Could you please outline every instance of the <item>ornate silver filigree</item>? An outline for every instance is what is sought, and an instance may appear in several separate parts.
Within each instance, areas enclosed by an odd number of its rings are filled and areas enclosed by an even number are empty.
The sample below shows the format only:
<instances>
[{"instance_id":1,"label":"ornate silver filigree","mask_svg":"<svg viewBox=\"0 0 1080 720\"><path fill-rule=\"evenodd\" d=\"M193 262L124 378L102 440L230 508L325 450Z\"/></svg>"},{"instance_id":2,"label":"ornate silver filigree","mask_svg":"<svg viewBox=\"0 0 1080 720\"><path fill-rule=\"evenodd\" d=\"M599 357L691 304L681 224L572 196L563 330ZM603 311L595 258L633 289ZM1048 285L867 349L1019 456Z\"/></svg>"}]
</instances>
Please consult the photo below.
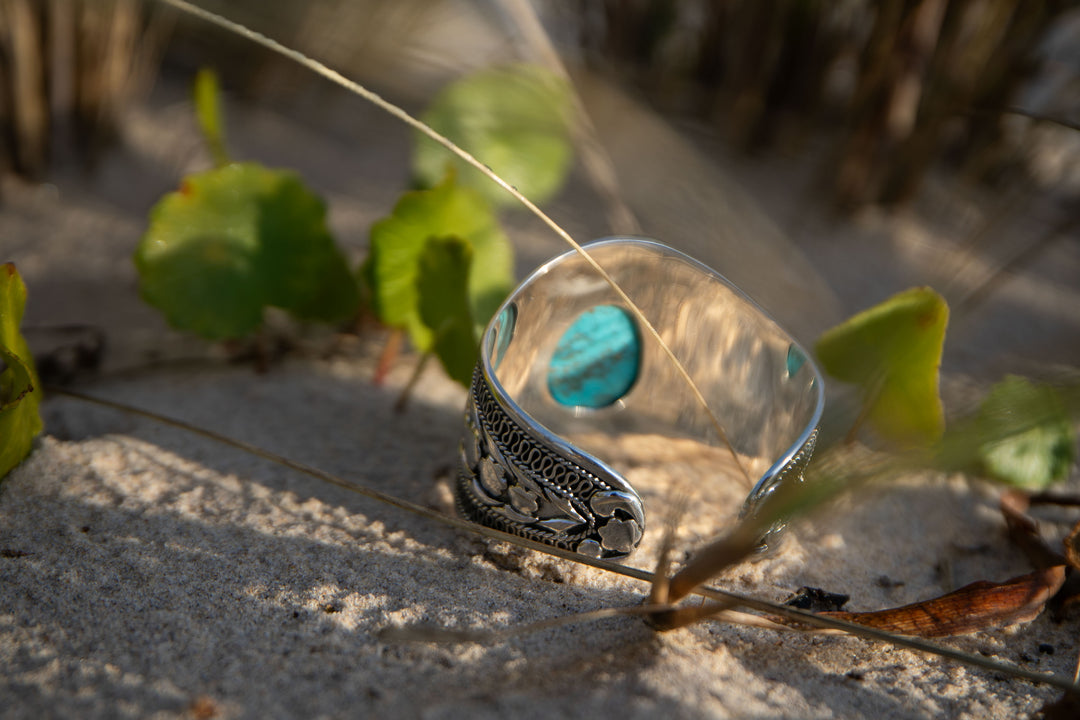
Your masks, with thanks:
<instances>
[{"instance_id":1,"label":"ornate silver filigree","mask_svg":"<svg viewBox=\"0 0 1080 720\"><path fill-rule=\"evenodd\" d=\"M626 557L636 548L644 532L644 511L640 499L618 478L584 456L572 458L514 420L495 399L479 366L474 374L466 415L466 431L462 441L461 466L457 488L457 503L462 514L476 522L534 540L595 557L613 558Z\"/></svg>"}]
</instances>

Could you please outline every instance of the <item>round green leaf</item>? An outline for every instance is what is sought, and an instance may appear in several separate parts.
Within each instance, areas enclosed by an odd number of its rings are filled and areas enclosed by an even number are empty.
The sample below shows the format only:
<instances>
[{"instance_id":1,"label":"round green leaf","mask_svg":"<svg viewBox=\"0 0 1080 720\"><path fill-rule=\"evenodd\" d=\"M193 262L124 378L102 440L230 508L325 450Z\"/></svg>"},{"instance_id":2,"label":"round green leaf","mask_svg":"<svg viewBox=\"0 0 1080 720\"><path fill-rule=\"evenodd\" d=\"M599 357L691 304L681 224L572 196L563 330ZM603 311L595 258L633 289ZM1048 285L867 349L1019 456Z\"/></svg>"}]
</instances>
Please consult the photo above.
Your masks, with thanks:
<instances>
[{"instance_id":1,"label":"round green leaf","mask_svg":"<svg viewBox=\"0 0 1080 720\"><path fill-rule=\"evenodd\" d=\"M442 91L422 117L424 122L459 145L536 203L546 202L562 187L572 162L573 151L570 136L570 94L566 82L543 68L526 65L480 71L458 80ZM458 173L462 183L478 190L495 205L512 204L516 202L507 192L440 145L418 133L412 166L417 179L425 188L436 185L452 166Z\"/></svg>"},{"instance_id":2,"label":"round green leaf","mask_svg":"<svg viewBox=\"0 0 1080 720\"><path fill-rule=\"evenodd\" d=\"M33 438L41 432L43 426L38 409L41 395L40 383L36 375L28 346L19 329L24 312L26 299L26 288L13 263L0 264L0 479L28 455L32 447Z\"/></svg>"},{"instance_id":3,"label":"round green leaf","mask_svg":"<svg viewBox=\"0 0 1080 720\"><path fill-rule=\"evenodd\" d=\"M365 275L370 288L373 308L380 320L388 326L406 328L414 346L421 351L432 350L433 334L420 317L418 279L420 257L429 238L451 236L467 242L472 251L473 265L467 281L470 309L479 332L512 287L512 248L498 224L488 204L478 192L456 185L452 173L438 186L429 190L409 192L402 196L391 215L375 224L371 232L370 254L365 267Z\"/></svg>"},{"instance_id":4,"label":"round green leaf","mask_svg":"<svg viewBox=\"0 0 1080 720\"><path fill-rule=\"evenodd\" d=\"M165 196L151 211L149 227L134 254L144 299L164 313L171 324L213 340L247 336L260 325L264 306L278 306L304 319L332 322L345 320L357 309L357 287L325 224L325 206L292 172L268 169L252 162L230 165L186 178L180 190Z\"/></svg>"},{"instance_id":5,"label":"round green leaf","mask_svg":"<svg viewBox=\"0 0 1080 720\"><path fill-rule=\"evenodd\" d=\"M930 288L913 288L898 294L827 331L817 342L816 351L824 371L840 380L858 385L863 396L864 414L877 431L886 438L904 444L914 445L931 443L940 437L944 428L943 409L938 390L940 365L949 310L943 298Z\"/></svg>"}]
</instances>

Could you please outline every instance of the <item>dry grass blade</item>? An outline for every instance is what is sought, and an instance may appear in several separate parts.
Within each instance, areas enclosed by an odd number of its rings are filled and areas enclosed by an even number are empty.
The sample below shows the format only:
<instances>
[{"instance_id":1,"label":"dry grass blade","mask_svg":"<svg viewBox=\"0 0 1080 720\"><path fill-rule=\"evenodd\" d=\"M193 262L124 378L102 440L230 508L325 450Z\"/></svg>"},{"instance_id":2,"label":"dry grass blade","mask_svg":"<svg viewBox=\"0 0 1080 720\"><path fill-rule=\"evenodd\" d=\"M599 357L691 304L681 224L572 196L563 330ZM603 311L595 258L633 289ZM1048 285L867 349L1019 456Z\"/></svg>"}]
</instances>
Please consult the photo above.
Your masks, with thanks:
<instances>
[{"instance_id":1,"label":"dry grass blade","mask_svg":"<svg viewBox=\"0 0 1080 720\"><path fill-rule=\"evenodd\" d=\"M653 604L664 605L670 603L670 584L669 573L671 565L671 556L674 549L675 539L679 521L686 512L689 500L684 496L680 496L672 504L665 526L665 530L659 550L652 586L650 591L649 602Z\"/></svg>"},{"instance_id":2,"label":"dry grass blade","mask_svg":"<svg viewBox=\"0 0 1080 720\"><path fill-rule=\"evenodd\" d=\"M748 484L752 485L752 481L722 425L686 369L639 307L614 280L606 270L564 229L534 203L472 155L438 132L372 91L317 61L245 26L181 0L159 0L170 6L234 33L297 63L303 67L361 97L452 152L507 192L524 207L543 222L584 259L587 263L612 289L662 351L686 385L712 425Z\"/></svg>"},{"instance_id":3,"label":"dry grass blade","mask_svg":"<svg viewBox=\"0 0 1080 720\"><path fill-rule=\"evenodd\" d=\"M1048 230L1044 234L1020 248L1016 249L1010 257L1006 258L996 267L975 287L962 297L957 305L957 311L963 313L971 312L993 294L1000 285L1022 268L1031 263L1054 243L1067 236L1080 222L1080 216L1066 218Z\"/></svg>"},{"instance_id":4,"label":"dry grass blade","mask_svg":"<svg viewBox=\"0 0 1080 720\"><path fill-rule=\"evenodd\" d=\"M708 619L724 622L773 630L791 630L793 626L781 624L760 615L729 610L735 601L723 603L706 603L691 607L675 608L670 605L652 603L630 607L602 609L551 618L535 622L498 628L450 628L425 624L385 627L378 634L379 641L390 643L471 643L489 644L549 629L570 625L574 625L617 617L642 617L656 629L671 630ZM683 622L662 628L657 627L656 618L670 616Z\"/></svg>"},{"instance_id":5,"label":"dry grass blade","mask_svg":"<svg viewBox=\"0 0 1080 720\"><path fill-rule=\"evenodd\" d=\"M656 576L651 572L585 556L471 523L338 477L257 447L191 424L147 411L62 388L45 388L49 393L68 397L144 418L186 431L246 452L372 499L460 530L507 543L651 584L656 583ZM823 616L737 593L710 587L698 587L694 592L703 597L729 606L752 610L767 616L754 621L744 615L740 622L774 628L769 618L780 617L792 623L833 632L840 632L925 653L966 665L1057 687L1071 693L1080 694L1080 684L1069 679L1030 670L979 655L931 643L916 637L907 637L839 618ZM657 605L643 605L645 613L655 612ZM628 614L624 608L618 614Z\"/></svg>"},{"instance_id":6,"label":"dry grass blade","mask_svg":"<svg viewBox=\"0 0 1080 720\"><path fill-rule=\"evenodd\" d=\"M668 606L651 604L624 608L606 608L593 611L551 618L531 623L500 628L469 629L449 628L425 624L383 628L378 634L378 639L384 642L403 643L422 642L445 643L459 643L470 642L488 644L508 639L514 637L572 624L585 623L619 616L646 616L666 610Z\"/></svg>"},{"instance_id":7,"label":"dry grass blade","mask_svg":"<svg viewBox=\"0 0 1080 720\"><path fill-rule=\"evenodd\" d=\"M1024 513L1027 508L1026 496L1021 493L1006 493L1002 500L1002 512L1014 536L1041 570L1000 583L981 581L934 599L895 608L870 612L825 612L818 616L840 619L894 633L922 637L944 637L1030 621L1039 615L1065 581L1064 557L1052 551L1040 537L1035 521ZM760 537L773 523L796 514L804 514L840 492L870 478L879 478L902 467L898 461L887 458L863 468L862 474L842 473L835 454L808 472L805 483L782 486L767 501L760 515L743 521L728 535L698 552L671 581L667 600L674 602L688 594L711 577L754 552ZM682 626L694 620L690 611L684 617L668 610L657 624L661 628Z\"/></svg>"},{"instance_id":8,"label":"dry grass blade","mask_svg":"<svg viewBox=\"0 0 1080 720\"><path fill-rule=\"evenodd\" d=\"M659 553L648 602L658 609L646 615L646 620L650 626L659 631L670 631L716 616L732 608L736 603L731 600L678 607L672 604L670 570L672 553L679 520L687 510L688 500L683 496L674 503L670 512Z\"/></svg>"},{"instance_id":9,"label":"dry grass blade","mask_svg":"<svg viewBox=\"0 0 1080 720\"><path fill-rule=\"evenodd\" d=\"M726 535L696 552L682 569L670 581L669 601L676 602L725 569L758 551L762 537L775 525L807 513L846 491L869 480L886 478L899 471L905 466L897 459L888 457L854 460L844 451L835 449L825 453L808 467L802 483L783 483L772 492L753 515L745 518Z\"/></svg>"},{"instance_id":10,"label":"dry grass blade","mask_svg":"<svg viewBox=\"0 0 1080 720\"><path fill-rule=\"evenodd\" d=\"M653 629L663 632L675 630L709 619L719 619L732 623L731 619L718 617L738 604L733 600L722 602L712 602L693 605L671 606L664 606L648 615L646 619L648 623Z\"/></svg>"},{"instance_id":11,"label":"dry grass blade","mask_svg":"<svg viewBox=\"0 0 1080 720\"><path fill-rule=\"evenodd\" d=\"M533 6L526 0L501 0L500 5L513 20L527 45L544 65L561 77L565 78L572 88L571 97L575 119L573 129L575 144L579 147L583 166L591 179L596 190L608 206L608 217L612 230L617 234L641 234L641 228L633 212L622 198L618 185L618 180L611 160L603 146L598 140L597 131L584 107L578 94L573 88L568 72L540 21Z\"/></svg>"}]
</instances>

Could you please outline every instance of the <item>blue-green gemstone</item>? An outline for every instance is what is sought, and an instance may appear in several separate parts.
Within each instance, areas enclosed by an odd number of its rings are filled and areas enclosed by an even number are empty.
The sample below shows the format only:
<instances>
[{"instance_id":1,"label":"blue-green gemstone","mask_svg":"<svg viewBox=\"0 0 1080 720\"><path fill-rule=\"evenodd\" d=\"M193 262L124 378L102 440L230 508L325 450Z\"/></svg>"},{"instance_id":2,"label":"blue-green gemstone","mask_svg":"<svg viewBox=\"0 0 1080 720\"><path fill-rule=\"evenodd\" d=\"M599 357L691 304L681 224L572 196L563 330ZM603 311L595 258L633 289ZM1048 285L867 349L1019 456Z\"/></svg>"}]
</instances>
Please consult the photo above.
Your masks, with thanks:
<instances>
[{"instance_id":1,"label":"blue-green gemstone","mask_svg":"<svg viewBox=\"0 0 1080 720\"><path fill-rule=\"evenodd\" d=\"M788 349L786 361L786 368L788 377L792 377L802 368L806 361L806 358L802 351L795 345L790 345Z\"/></svg>"},{"instance_id":2,"label":"blue-green gemstone","mask_svg":"<svg viewBox=\"0 0 1080 720\"><path fill-rule=\"evenodd\" d=\"M638 377L641 360L641 340L635 324L625 309L611 305L600 305L582 313L564 333L557 344L548 369L548 387L554 399L563 406L601 408L612 404L628 392Z\"/></svg>"},{"instance_id":3,"label":"blue-green gemstone","mask_svg":"<svg viewBox=\"0 0 1080 720\"><path fill-rule=\"evenodd\" d=\"M515 329L517 316L517 305L510 302L499 315L493 329L494 335L493 341L492 362L493 367L497 369L500 365L513 337Z\"/></svg>"}]
</instances>

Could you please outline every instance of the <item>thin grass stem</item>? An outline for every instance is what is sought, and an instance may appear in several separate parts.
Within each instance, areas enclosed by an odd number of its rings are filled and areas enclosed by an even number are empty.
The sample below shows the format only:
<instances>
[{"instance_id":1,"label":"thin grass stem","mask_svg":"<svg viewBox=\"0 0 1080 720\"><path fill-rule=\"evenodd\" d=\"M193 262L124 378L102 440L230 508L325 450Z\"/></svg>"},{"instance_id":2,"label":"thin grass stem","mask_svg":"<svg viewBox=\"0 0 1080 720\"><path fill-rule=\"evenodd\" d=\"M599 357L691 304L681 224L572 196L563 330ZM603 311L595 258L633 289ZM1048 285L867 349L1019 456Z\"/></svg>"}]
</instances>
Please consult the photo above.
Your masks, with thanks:
<instances>
[{"instance_id":1,"label":"thin grass stem","mask_svg":"<svg viewBox=\"0 0 1080 720\"><path fill-rule=\"evenodd\" d=\"M458 518L334 475L256 446L177 419L65 388L47 387L47 393L71 398L147 419L188 432L248 453L360 495L459 530L504 542L650 584L657 580L652 572L586 556L512 535ZM1056 687L1080 695L1080 681L1051 674L1037 672L982 656L929 642L916 637L896 635L882 630L812 613L719 588L699 586L691 593L717 601L731 607L740 607L816 628L840 632L929 654L966 665Z\"/></svg>"}]
</instances>

